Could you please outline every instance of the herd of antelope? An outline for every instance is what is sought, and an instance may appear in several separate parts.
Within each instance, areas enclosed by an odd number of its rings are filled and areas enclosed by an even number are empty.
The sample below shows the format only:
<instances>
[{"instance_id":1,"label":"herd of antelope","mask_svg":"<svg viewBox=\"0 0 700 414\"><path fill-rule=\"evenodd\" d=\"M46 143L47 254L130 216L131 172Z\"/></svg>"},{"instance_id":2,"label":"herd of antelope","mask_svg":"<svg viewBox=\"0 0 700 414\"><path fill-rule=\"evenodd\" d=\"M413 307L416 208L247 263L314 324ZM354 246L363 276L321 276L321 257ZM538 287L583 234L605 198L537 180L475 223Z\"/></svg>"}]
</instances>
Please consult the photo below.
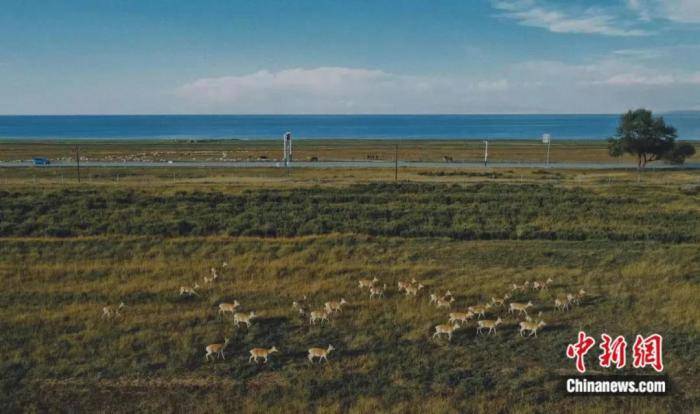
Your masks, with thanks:
<instances>
[{"instance_id":1,"label":"herd of antelope","mask_svg":"<svg viewBox=\"0 0 700 414\"><path fill-rule=\"evenodd\" d=\"M435 325L431 338L439 338L445 335L450 342L456 330L466 328L474 319L476 335L495 335L497 327L505 322L503 318L515 317L519 328L519 336L537 337L537 332L547 325L543 319L534 320L528 313L528 309L536 307L532 300L525 302L510 301L515 294L523 296L529 292L538 291L547 291L553 283L553 278L544 281L524 282L520 284L513 284L507 288L508 292L499 297L492 296L489 301L479 304L474 304L460 310L452 309L456 299L449 289L442 294L429 293L429 304L439 309L449 310L447 323ZM322 325L343 311L344 306L349 304L345 298L325 302L322 307L311 310L305 297L292 302L292 308L309 326ZM250 327L257 315L254 311L240 312L241 304L237 299L230 302L222 302L218 304L218 316L224 319L228 313L232 315L234 328ZM587 293L581 288L577 293L561 293L553 296L553 310L561 312L569 311L573 305L579 305ZM358 290L368 291L370 300L384 300L388 285L375 277L371 279L358 279ZM426 286L413 278L410 282L397 281L397 293L406 297L415 299ZM225 360L225 351L231 339L226 337L223 343L208 344L205 348L205 361L212 361L218 358ZM249 350L249 363L267 363L271 354L280 352L274 345L269 348L257 347ZM328 356L335 348L330 344L325 348L315 347L309 348L307 358L310 363L323 361L328 362ZM117 307L103 306L102 319L113 319L120 318L125 305L122 301ZM198 296L199 283L195 283L191 286L181 286L179 292L180 296ZM205 286L211 286L219 279L219 272L214 268L210 268L210 276L203 277ZM542 318L543 312L538 311L538 318ZM225 261L221 267L228 266Z\"/></svg>"}]
</instances>

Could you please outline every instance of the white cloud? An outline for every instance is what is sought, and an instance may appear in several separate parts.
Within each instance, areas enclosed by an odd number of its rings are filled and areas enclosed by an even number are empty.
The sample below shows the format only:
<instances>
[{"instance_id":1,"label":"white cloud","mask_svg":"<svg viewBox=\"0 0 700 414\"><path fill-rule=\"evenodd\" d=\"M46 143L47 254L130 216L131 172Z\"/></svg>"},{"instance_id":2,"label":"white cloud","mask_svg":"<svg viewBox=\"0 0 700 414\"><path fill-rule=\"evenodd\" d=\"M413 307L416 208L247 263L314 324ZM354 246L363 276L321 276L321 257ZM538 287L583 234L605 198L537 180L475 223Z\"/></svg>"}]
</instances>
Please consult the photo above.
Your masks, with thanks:
<instances>
[{"instance_id":1,"label":"white cloud","mask_svg":"<svg viewBox=\"0 0 700 414\"><path fill-rule=\"evenodd\" d=\"M682 23L700 23L700 1L696 0L627 0L627 5L629 9L637 13L642 20L650 20L653 18L660 18Z\"/></svg>"},{"instance_id":2,"label":"white cloud","mask_svg":"<svg viewBox=\"0 0 700 414\"><path fill-rule=\"evenodd\" d=\"M528 61L495 70L489 75L464 77L418 76L390 73L375 69L324 67L308 69L296 68L275 72L264 70L249 74L195 80L177 89L178 101L184 112L207 113L281 113L293 114L316 113L563 113L619 112L631 107L648 106L658 110L697 107L700 103L700 72L691 72L660 65L656 67L622 54L612 54L602 59L584 64L574 64L558 61Z\"/></svg>"},{"instance_id":3,"label":"white cloud","mask_svg":"<svg viewBox=\"0 0 700 414\"><path fill-rule=\"evenodd\" d=\"M473 81L458 80L438 77L399 75L371 69L335 67L321 67L311 69L295 68L274 72L263 70L251 74L213 78L202 78L182 86L177 91L177 95L203 110L256 113L341 113L452 112L473 95L485 93L497 93L507 90L508 82L504 79L481 79Z\"/></svg>"},{"instance_id":4,"label":"white cloud","mask_svg":"<svg viewBox=\"0 0 700 414\"><path fill-rule=\"evenodd\" d=\"M557 33L568 33L597 34L611 36L642 36L651 34L645 30L629 28L627 24L612 14L602 9L593 7L580 11L569 11L546 4L540 1L530 0L491 0L492 6L503 12L503 16L515 20L521 25L542 28Z\"/></svg>"}]
</instances>

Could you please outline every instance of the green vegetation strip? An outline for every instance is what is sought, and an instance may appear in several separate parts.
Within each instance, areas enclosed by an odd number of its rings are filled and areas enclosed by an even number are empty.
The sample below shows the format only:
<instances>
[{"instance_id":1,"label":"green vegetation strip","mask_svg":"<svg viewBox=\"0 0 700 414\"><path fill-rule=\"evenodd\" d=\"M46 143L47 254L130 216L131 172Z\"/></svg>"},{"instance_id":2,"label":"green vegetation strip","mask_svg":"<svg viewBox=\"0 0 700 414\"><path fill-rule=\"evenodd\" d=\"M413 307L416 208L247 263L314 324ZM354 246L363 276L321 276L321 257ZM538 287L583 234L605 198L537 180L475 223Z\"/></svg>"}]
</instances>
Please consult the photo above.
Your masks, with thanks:
<instances>
[{"instance_id":1,"label":"green vegetation strip","mask_svg":"<svg viewBox=\"0 0 700 414\"><path fill-rule=\"evenodd\" d=\"M182 191L169 194L159 194L143 190L102 188L0 191L0 237L46 236L61 237L101 235L203 236L212 235L286 237L335 233L352 233L376 236L426 237L443 237L466 240L511 239L580 240L648 240L678 242L697 241L700 233L700 212L697 208L699 197L676 189L611 188L602 193L589 189L539 185L482 184L462 185L407 183L375 183L336 188L255 189L233 194L216 191Z\"/></svg>"}]
</instances>

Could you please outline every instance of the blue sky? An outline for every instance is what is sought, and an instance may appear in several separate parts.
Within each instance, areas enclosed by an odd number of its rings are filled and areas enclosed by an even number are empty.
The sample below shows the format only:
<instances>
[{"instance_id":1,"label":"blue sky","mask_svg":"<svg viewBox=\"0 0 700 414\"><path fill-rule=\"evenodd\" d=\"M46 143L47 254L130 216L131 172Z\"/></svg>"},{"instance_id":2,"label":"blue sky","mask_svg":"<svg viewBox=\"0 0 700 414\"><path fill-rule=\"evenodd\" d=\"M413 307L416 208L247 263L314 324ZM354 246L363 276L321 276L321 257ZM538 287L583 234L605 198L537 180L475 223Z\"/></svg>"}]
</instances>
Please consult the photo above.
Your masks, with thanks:
<instances>
[{"instance_id":1,"label":"blue sky","mask_svg":"<svg viewBox=\"0 0 700 414\"><path fill-rule=\"evenodd\" d=\"M205 1L122 0L48 1L3 0L0 16L0 114L183 113L589 113L618 112L643 105L659 111L700 108L700 0L557 1L553 0L361 1Z\"/></svg>"}]
</instances>

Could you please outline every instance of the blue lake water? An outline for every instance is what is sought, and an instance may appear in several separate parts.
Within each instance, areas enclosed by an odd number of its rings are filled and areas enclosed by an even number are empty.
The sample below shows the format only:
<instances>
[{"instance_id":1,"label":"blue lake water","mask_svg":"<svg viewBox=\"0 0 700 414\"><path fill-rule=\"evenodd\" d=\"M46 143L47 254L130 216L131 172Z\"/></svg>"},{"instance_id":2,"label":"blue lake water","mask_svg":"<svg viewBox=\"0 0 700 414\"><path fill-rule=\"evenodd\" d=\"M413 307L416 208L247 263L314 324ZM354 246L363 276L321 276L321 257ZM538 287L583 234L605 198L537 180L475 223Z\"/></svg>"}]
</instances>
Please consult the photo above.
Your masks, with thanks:
<instances>
[{"instance_id":1,"label":"blue lake water","mask_svg":"<svg viewBox=\"0 0 700 414\"><path fill-rule=\"evenodd\" d=\"M279 139L285 131L291 131L296 139L538 139L544 133L549 133L555 139L606 139L614 134L620 115L154 115L134 116L128 115L82 116L0 116L0 139L227 139ZM700 111L663 114L667 122L676 127L680 138L700 140Z\"/></svg>"}]
</instances>

